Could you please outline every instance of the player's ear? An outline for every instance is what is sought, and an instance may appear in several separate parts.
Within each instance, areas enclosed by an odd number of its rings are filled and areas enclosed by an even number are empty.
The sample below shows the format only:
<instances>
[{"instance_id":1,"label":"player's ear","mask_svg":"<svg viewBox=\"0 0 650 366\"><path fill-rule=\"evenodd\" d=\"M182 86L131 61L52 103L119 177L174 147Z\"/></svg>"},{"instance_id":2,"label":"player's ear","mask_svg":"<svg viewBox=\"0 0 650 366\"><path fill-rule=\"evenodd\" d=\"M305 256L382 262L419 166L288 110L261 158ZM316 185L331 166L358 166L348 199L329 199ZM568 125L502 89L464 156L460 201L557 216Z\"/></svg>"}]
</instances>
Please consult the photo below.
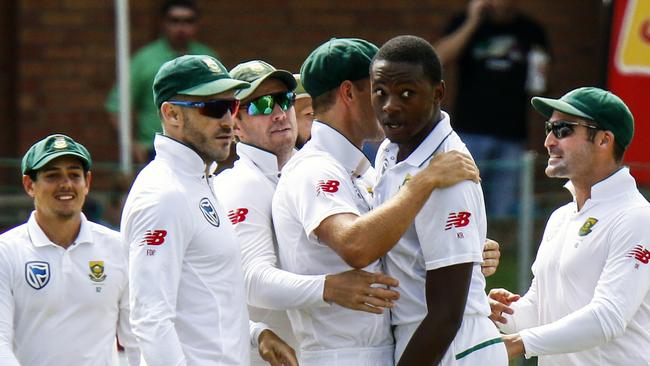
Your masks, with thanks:
<instances>
[{"instance_id":1,"label":"player's ear","mask_svg":"<svg viewBox=\"0 0 650 366\"><path fill-rule=\"evenodd\" d=\"M23 186L25 191L29 196L33 198L35 196L34 187L34 182L29 175L23 175L22 180Z\"/></svg>"},{"instance_id":2,"label":"player's ear","mask_svg":"<svg viewBox=\"0 0 650 366\"><path fill-rule=\"evenodd\" d=\"M169 126L174 127L180 127L182 123L182 119L180 111L180 108L175 108L177 107L172 104L164 101L160 108L160 112L162 117L163 122Z\"/></svg>"},{"instance_id":3,"label":"player's ear","mask_svg":"<svg viewBox=\"0 0 650 366\"><path fill-rule=\"evenodd\" d=\"M441 102L443 100L446 93L446 85L443 79L440 82L434 85L433 84L434 92L434 97L437 102Z\"/></svg>"},{"instance_id":4,"label":"player's ear","mask_svg":"<svg viewBox=\"0 0 650 366\"><path fill-rule=\"evenodd\" d=\"M353 100L354 99L353 84L350 80L344 80L339 86L338 90L338 94L342 101L347 105L349 105Z\"/></svg>"}]
</instances>

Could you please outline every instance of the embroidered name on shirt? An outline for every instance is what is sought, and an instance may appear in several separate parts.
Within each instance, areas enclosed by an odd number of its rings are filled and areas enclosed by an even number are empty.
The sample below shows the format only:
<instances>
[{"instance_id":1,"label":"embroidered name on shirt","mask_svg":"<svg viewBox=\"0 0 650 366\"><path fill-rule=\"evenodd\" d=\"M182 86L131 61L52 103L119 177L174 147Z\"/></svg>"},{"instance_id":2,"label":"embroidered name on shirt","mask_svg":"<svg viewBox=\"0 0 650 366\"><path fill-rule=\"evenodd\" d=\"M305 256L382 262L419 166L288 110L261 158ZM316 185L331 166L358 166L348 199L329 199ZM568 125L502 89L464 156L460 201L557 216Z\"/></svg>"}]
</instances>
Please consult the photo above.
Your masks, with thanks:
<instances>
[{"instance_id":1,"label":"embroidered name on shirt","mask_svg":"<svg viewBox=\"0 0 650 366\"><path fill-rule=\"evenodd\" d=\"M236 209L230 210L228 214L228 217L233 225L245 221L247 213L248 215L249 210L246 208L238 208Z\"/></svg>"},{"instance_id":2,"label":"embroidered name on shirt","mask_svg":"<svg viewBox=\"0 0 650 366\"><path fill-rule=\"evenodd\" d=\"M328 193L334 193L338 191L340 184L340 182L336 180L319 180L317 186L316 193L317 191L317 197L321 192Z\"/></svg>"},{"instance_id":3,"label":"embroidered name on shirt","mask_svg":"<svg viewBox=\"0 0 650 366\"><path fill-rule=\"evenodd\" d=\"M581 227L579 231L579 236L585 236L592 232L592 228L598 221L598 219L591 217L589 217Z\"/></svg>"},{"instance_id":4,"label":"embroidered name on shirt","mask_svg":"<svg viewBox=\"0 0 650 366\"><path fill-rule=\"evenodd\" d=\"M445 230L449 230L453 227L459 228L464 227L468 225L470 221L469 219L472 213L467 212L463 212L453 213L453 212L449 214L445 227Z\"/></svg>"},{"instance_id":5,"label":"embroidered name on shirt","mask_svg":"<svg viewBox=\"0 0 650 366\"><path fill-rule=\"evenodd\" d=\"M638 245L626 256L635 258L635 259L644 264L648 264L650 261L650 251L646 249L641 245Z\"/></svg>"}]
</instances>

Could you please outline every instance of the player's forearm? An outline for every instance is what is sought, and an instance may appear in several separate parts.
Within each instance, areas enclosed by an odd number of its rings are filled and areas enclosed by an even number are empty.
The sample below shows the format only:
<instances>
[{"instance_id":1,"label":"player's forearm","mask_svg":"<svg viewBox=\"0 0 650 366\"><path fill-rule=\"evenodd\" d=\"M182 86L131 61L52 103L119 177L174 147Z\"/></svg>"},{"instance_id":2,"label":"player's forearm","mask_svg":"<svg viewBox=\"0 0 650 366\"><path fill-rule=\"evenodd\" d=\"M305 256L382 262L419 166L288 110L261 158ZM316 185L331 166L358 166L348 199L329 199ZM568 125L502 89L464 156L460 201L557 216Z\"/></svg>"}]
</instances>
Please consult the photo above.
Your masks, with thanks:
<instances>
[{"instance_id":1,"label":"player's forearm","mask_svg":"<svg viewBox=\"0 0 650 366\"><path fill-rule=\"evenodd\" d=\"M520 332L526 352L526 357L564 353L568 353L581 351L601 345L609 340L602 328L601 324L594 312L588 306L582 309L554 322L537 327L524 330Z\"/></svg>"},{"instance_id":2,"label":"player's forearm","mask_svg":"<svg viewBox=\"0 0 650 366\"><path fill-rule=\"evenodd\" d=\"M364 268L384 255L393 248L409 227L433 190L436 183L428 179L414 179L400 189L399 193L390 200L366 214L357 218L352 225L338 235L342 245L348 251L347 255L341 255L354 268Z\"/></svg>"},{"instance_id":3,"label":"player's forearm","mask_svg":"<svg viewBox=\"0 0 650 366\"><path fill-rule=\"evenodd\" d=\"M319 306L326 306L327 304L323 299L323 292L325 280L325 275L312 276L296 274L279 269L267 263L250 263L245 269L245 278L247 289L247 296L248 304L258 307L277 310L287 310L305 308Z\"/></svg>"}]
</instances>

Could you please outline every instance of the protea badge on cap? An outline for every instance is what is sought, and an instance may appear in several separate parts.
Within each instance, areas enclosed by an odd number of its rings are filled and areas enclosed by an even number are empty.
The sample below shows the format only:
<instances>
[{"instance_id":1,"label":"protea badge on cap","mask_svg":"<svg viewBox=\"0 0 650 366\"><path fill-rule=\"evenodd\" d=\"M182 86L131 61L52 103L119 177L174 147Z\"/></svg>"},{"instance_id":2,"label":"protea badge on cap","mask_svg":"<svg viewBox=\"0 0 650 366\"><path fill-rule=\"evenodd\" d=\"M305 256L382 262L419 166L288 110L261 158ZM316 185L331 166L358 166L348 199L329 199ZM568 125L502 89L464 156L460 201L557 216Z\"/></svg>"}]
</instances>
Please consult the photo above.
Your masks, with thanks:
<instances>
[{"instance_id":1,"label":"protea badge on cap","mask_svg":"<svg viewBox=\"0 0 650 366\"><path fill-rule=\"evenodd\" d=\"M40 169L54 159L62 156L71 155L77 157L81 160L84 170L89 171L92 164L91 155L84 146L65 135L61 134L54 134L43 139L32 145L22 159L21 169L23 174L27 174L31 171L35 171Z\"/></svg>"},{"instance_id":2,"label":"protea badge on cap","mask_svg":"<svg viewBox=\"0 0 650 366\"><path fill-rule=\"evenodd\" d=\"M236 94L236 99L243 100L252 95L259 86L266 80L270 78L274 78L283 82L291 92L296 88L296 83L291 72L284 70L280 70L265 62L260 60L254 60L246 62L240 64L231 69L230 73L233 78L250 83L250 88L239 90Z\"/></svg>"},{"instance_id":3,"label":"protea badge on cap","mask_svg":"<svg viewBox=\"0 0 650 366\"><path fill-rule=\"evenodd\" d=\"M608 91L595 87L581 87L568 92L559 99L546 98L540 97L533 97L531 101L534 108L541 114L549 119L554 110L571 115L594 121L601 129L610 131L614 134L616 143L625 150L629 145L633 137L634 131L634 121L633 116L626 104L616 95Z\"/></svg>"},{"instance_id":4,"label":"protea badge on cap","mask_svg":"<svg viewBox=\"0 0 650 366\"><path fill-rule=\"evenodd\" d=\"M204 55L186 55L167 62L161 66L154 79L153 88L154 102L158 109L164 102L177 95L207 96L222 93L226 91L244 89L251 85L244 81L233 79L223 65L216 59L210 56Z\"/></svg>"}]
</instances>

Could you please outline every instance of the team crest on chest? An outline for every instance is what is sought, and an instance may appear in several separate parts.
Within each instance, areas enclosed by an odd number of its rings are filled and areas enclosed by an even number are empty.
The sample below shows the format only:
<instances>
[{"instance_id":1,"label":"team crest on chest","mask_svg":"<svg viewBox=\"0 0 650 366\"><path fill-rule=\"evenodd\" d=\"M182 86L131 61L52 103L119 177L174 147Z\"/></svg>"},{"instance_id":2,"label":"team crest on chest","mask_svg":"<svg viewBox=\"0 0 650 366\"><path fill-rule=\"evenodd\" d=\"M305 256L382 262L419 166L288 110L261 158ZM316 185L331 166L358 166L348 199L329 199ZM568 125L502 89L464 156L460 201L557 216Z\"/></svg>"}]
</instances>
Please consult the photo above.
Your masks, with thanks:
<instances>
[{"instance_id":1,"label":"team crest on chest","mask_svg":"<svg viewBox=\"0 0 650 366\"><path fill-rule=\"evenodd\" d=\"M589 217L581 227L579 231L579 236L585 236L592 232L592 228L599 220L595 218L591 217Z\"/></svg>"},{"instance_id":2,"label":"team crest on chest","mask_svg":"<svg viewBox=\"0 0 650 366\"><path fill-rule=\"evenodd\" d=\"M40 261L30 261L25 264L25 276L26 280L30 287L39 290L43 288L48 284L50 277L50 267L48 262Z\"/></svg>"},{"instance_id":3,"label":"team crest on chest","mask_svg":"<svg viewBox=\"0 0 650 366\"><path fill-rule=\"evenodd\" d=\"M89 278L94 282L102 282L106 279L107 275L105 273L104 261L89 261L89 270L90 268Z\"/></svg>"},{"instance_id":4,"label":"team crest on chest","mask_svg":"<svg viewBox=\"0 0 650 366\"><path fill-rule=\"evenodd\" d=\"M203 198L200 202L200 208L203 215L206 220L212 225L216 227L220 227L220 221L216 210L208 198Z\"/></svg>"}]
</instances>

